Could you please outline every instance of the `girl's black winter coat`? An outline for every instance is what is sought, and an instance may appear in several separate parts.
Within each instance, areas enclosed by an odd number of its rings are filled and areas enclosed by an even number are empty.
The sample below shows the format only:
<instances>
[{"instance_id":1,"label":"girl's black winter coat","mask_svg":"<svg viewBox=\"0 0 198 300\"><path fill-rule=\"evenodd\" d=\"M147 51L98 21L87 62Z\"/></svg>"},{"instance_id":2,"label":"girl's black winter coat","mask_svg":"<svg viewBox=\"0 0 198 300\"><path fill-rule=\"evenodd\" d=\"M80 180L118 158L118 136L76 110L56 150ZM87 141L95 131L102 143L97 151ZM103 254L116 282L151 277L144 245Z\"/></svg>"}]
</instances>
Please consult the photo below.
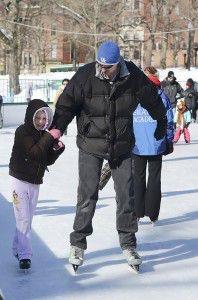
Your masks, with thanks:
<instances>
[{"instance_id":1,"label":"girl's black winter coat","mask_svg":"<svg viewBox=\"0 0 198 300\"><path fill-rule=\"evenodd\" d=\"M53 164L60 154L64 151L64 147L59 150L53 150L53 146L55 142L54 138L46 131L39 131L34 128L33 121L33 115L36 110L44 106L49 106L46 104L43 105L43 100L39 100L34 103L30 103L28 108L26 112L25 124L21 125L16 129L14 143L10 160L9 169L9 174L14 177L20 180L26 181L30 183L37 184L41 184L43 180L44 173L48 165Z\"/></svg>"}]
</instances>

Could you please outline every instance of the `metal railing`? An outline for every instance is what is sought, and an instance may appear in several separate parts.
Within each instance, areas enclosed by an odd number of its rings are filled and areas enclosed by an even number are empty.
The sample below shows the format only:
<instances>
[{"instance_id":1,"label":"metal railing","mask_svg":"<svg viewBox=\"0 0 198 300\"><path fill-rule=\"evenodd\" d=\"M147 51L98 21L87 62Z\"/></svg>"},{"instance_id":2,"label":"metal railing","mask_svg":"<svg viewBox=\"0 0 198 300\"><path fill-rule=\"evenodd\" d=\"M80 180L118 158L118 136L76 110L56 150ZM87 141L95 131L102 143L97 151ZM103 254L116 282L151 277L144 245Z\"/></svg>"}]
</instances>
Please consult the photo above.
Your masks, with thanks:
<instances>
[{"instance_id":1,"label":"metal railing","mask_svg":"<svg viewBox=\"0 0 198 300\"><path fill-rule=\"evenodd\" d=\"M37 98L41 99L47 102L53 101L52 100L54 95L61 84L62 80L40 79L20 79L20 84L21 92L17 95L12 95L10 94L9 83L9 79L0 79L0 94L2 95L3 99L3 103L22 103L27 102L32 99Z\"/></svg>"},{"instance_id":2,"label":"metal railing","mask_svg":"<svg viewBox=\"0 0 198 300\"><path fill-rule=\"evenodd\" d=\"M62 80L40 79L20 79L20 83L21 91L18 95L10 95L9 83L9 79L0 79L0 94L2 95L4 104L5 103L22 103L27 102L32 99L38 98L43 100L47 102L49 102L53 101L53 98L55 94L62 82ZM185 90L185 82L187 81L178 81Z\"/></svg>"}]
</instances>

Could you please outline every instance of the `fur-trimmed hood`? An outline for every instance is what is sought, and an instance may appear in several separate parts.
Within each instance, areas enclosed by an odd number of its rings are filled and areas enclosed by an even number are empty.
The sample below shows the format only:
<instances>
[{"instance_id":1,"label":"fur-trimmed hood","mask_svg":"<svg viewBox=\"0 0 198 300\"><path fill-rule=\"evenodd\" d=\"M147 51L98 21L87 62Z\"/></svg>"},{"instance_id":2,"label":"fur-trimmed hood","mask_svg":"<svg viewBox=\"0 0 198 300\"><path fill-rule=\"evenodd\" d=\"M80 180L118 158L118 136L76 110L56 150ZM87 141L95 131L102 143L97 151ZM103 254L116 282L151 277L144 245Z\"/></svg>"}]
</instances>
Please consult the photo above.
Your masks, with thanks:
<instances>
[{"instance_id":1,"label":"fur-trimmed hood","mask_svg":"<svg viewBox=\"0 0 198 300\"><path fill-rule=\"evenodd\" d=\"M45 130L49 128L52 122L53 116L53 112L51 108L49 107L47 103L40 99L34 99L30 101L27 108L25 116L25 121L24 119L25 125L26 125L32 128L36 128L34 124L35 124L34 121L35 116L38 111L44 111L46 115L46 123L43 129L41 130Z\"/></svg>"}]
</instances>

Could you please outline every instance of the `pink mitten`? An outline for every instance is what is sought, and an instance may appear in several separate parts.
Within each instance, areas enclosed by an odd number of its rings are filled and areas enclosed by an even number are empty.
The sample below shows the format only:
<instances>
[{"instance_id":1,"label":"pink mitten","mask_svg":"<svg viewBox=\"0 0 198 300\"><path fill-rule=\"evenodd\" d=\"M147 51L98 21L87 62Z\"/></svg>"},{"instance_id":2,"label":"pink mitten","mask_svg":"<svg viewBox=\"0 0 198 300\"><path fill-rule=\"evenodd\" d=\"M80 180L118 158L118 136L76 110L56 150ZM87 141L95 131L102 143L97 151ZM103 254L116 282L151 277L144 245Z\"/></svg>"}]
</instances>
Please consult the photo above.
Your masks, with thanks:
<instances>
[{"instance_id":1,"label":"pink mitten","mask_svg":"<svg viewBox=\"0 0 198 300\"><path fill-rule=\"evenodd\" d=\"M61 137L61 133L59 129L54 129L56 128L49 130L48 132L52 135L54 139L59 139Z\"/></svg>"}]
</instances>

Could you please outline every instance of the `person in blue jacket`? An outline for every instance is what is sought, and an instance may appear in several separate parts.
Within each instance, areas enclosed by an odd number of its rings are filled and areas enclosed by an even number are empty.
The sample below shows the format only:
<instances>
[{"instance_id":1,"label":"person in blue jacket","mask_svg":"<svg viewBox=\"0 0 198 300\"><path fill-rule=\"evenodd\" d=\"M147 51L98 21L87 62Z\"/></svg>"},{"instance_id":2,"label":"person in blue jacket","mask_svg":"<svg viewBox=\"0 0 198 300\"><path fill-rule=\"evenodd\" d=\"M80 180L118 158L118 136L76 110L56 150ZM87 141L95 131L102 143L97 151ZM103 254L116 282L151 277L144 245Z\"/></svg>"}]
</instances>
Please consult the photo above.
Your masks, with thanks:
<instances>
[{"instance_id":1,"label":"person in blue jacket","mask_svg":"<svg viewBox=\"0 0 198 300\"><path fill-rule=\"evenodd\" d=\"M148 216L153 224L158 219L161 201L161 180L162 160L162 156L173 152L173 143L174 131L173 114L169 98L166 95L161 88L160 82L158 78L158 72L154 67L150 66L145 68L144 72L152 82L158 89L159 101L163 101L165 107L167 112L167 129L166 136L159 140L155 140L154 134L157 124L157 123L141 105L139 104L133 114L133 125L135 137L135 145L132 151L134 159L134 188L135 208L136 214L138 219ZM147 164L148 166L148 179L146 175Z\"/></svg>"},{"instance_id":2,"label":"person in blue jacket","mask_svg":"<svg viewBox=\"0 0 198 300\"><path fill-rule=\"evenodd\" d=\"M134 167L134 188L135 210L138 219L148 216L153 224L158 219L161 201L161 180L162 160L162 156L173 152L174 124L174 117L169 98L166 95L161 88L161 84L158 78L157 70L153 67L147 67L144 71L147 76L154 85L158 87L159 101L162 101L166 109L167 125L167 129L165 137L159 140L155 140L154 134L157 124L157 123L150 115L146 109L145 109L139 104L133 114L133 127L135 139L135 145L132 150ZM101 191L107 183L111 176L111 170L108 163L106 163L102 170L99 187ZM147 164L148 166L148 178L146 183L146 175Z\"/></svg>"}]
</instances>

